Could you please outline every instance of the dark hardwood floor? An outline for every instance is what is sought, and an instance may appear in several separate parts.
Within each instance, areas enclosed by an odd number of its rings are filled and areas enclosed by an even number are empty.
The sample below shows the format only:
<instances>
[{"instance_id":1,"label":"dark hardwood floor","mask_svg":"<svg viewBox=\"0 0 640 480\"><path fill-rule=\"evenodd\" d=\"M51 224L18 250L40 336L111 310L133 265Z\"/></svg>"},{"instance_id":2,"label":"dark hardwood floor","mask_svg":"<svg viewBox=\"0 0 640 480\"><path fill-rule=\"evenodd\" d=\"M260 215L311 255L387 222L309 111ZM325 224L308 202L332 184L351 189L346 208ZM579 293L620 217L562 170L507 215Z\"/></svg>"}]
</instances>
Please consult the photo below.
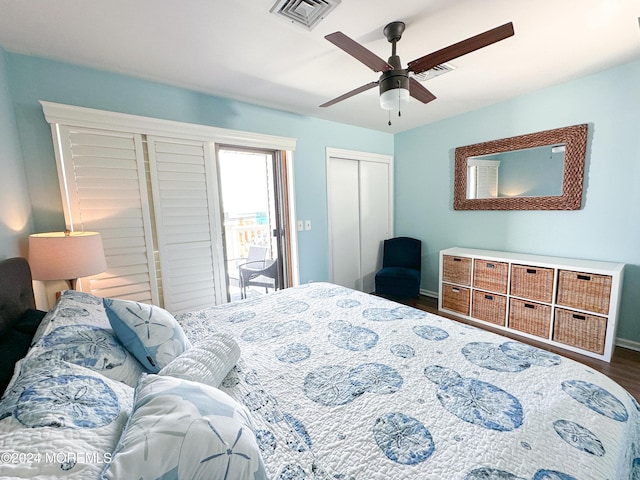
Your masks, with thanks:
<instances>
[{"instance_id":1,"label":"dark hardwood floor","mask_svg":"<svg viewBox=\"0 0 640 480\"><path fill-rule=\"evenodd\" d=\"M540 348L545 349L572 359L587 365L608 376L625 388L634 396L636 400L640 401L640 352L619 347L615 348L611 363L609 363L564 350L542 343L520 337L501 330L486 326L486 329L508 337L528 343ZM421 295L417 302L413 302L412 306L433 313L458 321L469 323L464 320L438 311L437 306L437 299Z\"/></svg>"}]
</instances>

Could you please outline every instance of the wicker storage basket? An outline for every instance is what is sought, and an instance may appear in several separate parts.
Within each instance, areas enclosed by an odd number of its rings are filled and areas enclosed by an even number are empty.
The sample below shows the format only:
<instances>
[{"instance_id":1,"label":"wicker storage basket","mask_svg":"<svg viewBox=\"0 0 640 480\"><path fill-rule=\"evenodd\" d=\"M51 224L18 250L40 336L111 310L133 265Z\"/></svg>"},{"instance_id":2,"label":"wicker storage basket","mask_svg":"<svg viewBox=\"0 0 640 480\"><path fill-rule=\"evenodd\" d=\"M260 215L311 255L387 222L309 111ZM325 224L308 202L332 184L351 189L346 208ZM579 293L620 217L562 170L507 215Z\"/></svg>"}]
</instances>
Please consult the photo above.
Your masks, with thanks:
<instances>
[{"instance_id":1,"label":"wicker storage basket","mask_svg":"<svg viewBox=\"0 0 640 480\"><path fill-rule=\"evenodd\" d=\"M553 340L558 342L601 354L604 353L605 338L607 322L607 318L594 315L585 314L556 307L555 314Z\"/></svg>"},{"instance_id":2,"label":"wicker storage basket","mask_svg":"<svg viewBox=\"0 0 640 480\"><path fill-rule=\"evenodd\" d=\"M577 308L603 314L608 315L611 290L612 277L607 275L601 275L577 272L565 270L559 270L558 283L557 303L564 306Z\"/></svg>"},{"instance_id":3,"label":"wicker storage basket","mask_svg":"<svg viewBox=\"0 0 640 480\"><path fill-rule=\"evenodd\" d=\"M446 284L442 284L443 297L442 302L442 307L448 310L454 311L468 316L470 308L470 289Z\"/></svg>"},{"instance_id":4,"label":"wicker storage basket","mask_svg":"<svg viewBox=\"0 0 640 480\"><path fill-rule=\"evenodd\" d=\"M498 325L504 326L506 322L506 297L501 295L475 290L473 291L471 317L489 322Z\"/></svg>"},{"instance_id":5,"label":"wicker storage basket","mask_svg":"<svg viewBox=\"0 0 640 480\"><path fill-rule=\"evenodd\" d=\"M503 294L507 294L508 270L508 263L504 262L497 262L478 259L474 259L474 263L473 284L475 288Z\"/></svg>"},{"instance_id":6,"label":"wicker storage basket","mask_svg":"<svg viewBox=\"0 0 640 480\"><path fill-rule=\"evenodd\" d=\"M508 326L513 329L548 339L550 334L551 312L551 306L512 298L510 299L509 320Z\"/></svg>"},{"instance_id":7,"label":"wicker storage basket","mask_svg":"<svg viewBox=\"0 0 640 480\"><path fill-rule=\"evenodd\" d=\"M548 268L514 264L511 268L511 295L527 299L551 303L553 290L554 272L553 268Z\"/></svg>"},{"instance_id":8,"label":"wicker storage basket","mask_svg":"<svg viewBox=\"0 0 640 480\"><path fill-rule=\"evenodd\" d=\"M447 255L443 255L443 281L463 285L470 285L471 281L471 258L463 257L458 257Z\"/></svg>"}]
</instances>

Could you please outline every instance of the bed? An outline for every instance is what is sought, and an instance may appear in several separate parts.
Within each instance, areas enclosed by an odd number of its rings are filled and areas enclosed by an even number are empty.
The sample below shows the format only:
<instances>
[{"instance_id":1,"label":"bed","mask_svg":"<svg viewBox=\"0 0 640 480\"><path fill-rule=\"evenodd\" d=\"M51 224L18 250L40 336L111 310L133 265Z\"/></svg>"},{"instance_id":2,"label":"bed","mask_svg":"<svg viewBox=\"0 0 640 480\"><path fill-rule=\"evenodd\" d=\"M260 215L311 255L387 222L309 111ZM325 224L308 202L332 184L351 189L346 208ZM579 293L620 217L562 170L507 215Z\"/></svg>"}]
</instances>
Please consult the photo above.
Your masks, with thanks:
<instances>
[{"instance_id":1,"label":"bed","mask_svg":"<svg viewBox=\"0 0 640 480\"><path fill-rule=\"evenodd\" d=\"M327 283L314 283L175 317L173 329L140 354L114 318L132 305L68 290L39 325L28 353L19 362L0 404L0 477L29 478L179 478L371 480L392 479L634 480L640 478L640 405L628 392L607 377L580 363L485 331L377 297ZM149 318L168 313L151 306L140 306ZM149 334L156 318L138 324ZM0 294L2 306L11 301L4 290ZM0 277L5 278L5 269L0 264Z\"/></svg>"}]
</instances>

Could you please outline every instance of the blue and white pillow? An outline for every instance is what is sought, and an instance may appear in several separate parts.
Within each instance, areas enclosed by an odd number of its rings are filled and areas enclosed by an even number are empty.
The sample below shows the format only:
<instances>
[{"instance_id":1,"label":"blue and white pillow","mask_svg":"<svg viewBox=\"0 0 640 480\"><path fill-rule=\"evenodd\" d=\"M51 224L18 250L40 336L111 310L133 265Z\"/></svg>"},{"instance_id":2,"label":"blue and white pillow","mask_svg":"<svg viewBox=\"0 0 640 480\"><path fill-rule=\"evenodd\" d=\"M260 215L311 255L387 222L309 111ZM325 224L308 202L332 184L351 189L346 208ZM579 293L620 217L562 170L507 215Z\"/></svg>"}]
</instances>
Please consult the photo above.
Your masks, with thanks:
<instances>
[{"instance_id":1,"label":"blue and white pillow","mask_svg":"<svg viewBox=\"0 0 640 480\"><path fill-rule=\"evenodd\" d=\"M191 346L182 329L173 316L167 311L157 306L126 300L104 298L104 305L109 321L115 333L123 344L143 365L149 372L156 373L185 351Z\"/></svg>"},{"instance_id":2,"label":"blue and white pillow","mask_svg":"<svg viewBox=\"0 0 640 480\"><path fill-rule=\"evenodd\" d=\"M100 373L109 378L123 382L130 386L135 387L142 373L146 371L140 363L122 344L116 336L111 328L105 328L83 324L74 324L70 325L62 325L52 330L40 339L38 343L32 347L28 354L29 357L34 357L44 364L56 360L64 361L85 367Z\"/></svg>"},{"instance_id":3,"label":"blue and white pillow","mask_svg":"<svg viewBox=\"0 0 640 480\"><path fill-rule=\"evenodd\" d=\"M18 375L7 390L0 404L0 451L11 452L24 460L20 462L5 462L0 465L0 478L62 478L72 480L79 480L98 477L111 456L129 416L133 403L134 389L124 383L112 380L84 367L58 360L54 360L43 363L32 357L21 360L16 367Z\"/></svg>"},{"instance_id":4,"label":"blue and white pillow","mask_svg":"<svg viewBox=\"0 0 640 480\"><path fill-rule=\"evenodd\" d=\"M142 478L188 478L192 480L267 480L259 449L246 408L218 389L199 383L167 376L145 375L141 380L136 390L136 398L133 412L115 451L111 462L104 469L101 479Z\"/></svg>"},{"instance_id":5,"label":"blue and white pillow","mask_svg":"<svg viewBox=\"0 0 640 480\"><path fill-rule=\"evenodd\" d=\"M43 337L53 330L64 325L79 325L77 324L90 325L110 329L110 324L105 312L102 298L83 292L72 290L68 290L62 292L55 305L45 316L41 322L33 338L33 343L37 342Z\"/></svg>"},{"instance_id":6,"label":"blue and white pillow","mask_svg":"<svg viewBox=\"0 0 640 480\"><path fill-rule=\"evenodd\" d=\"M135 387L141 374L147 371L140 363L122 344L116 336L111 326L104 307L102 298L83 292L69 290L63 292L53 308L47 314L42 321L33 339L33 345L27 356L36 357L43 362L51 362L56 360L67 361L90 369L100 373L109 378L123 382L130 386Z\"/></svg>"},{"instance_id":7,"label":"blue and white pillow","mask_svg":"<svg viewBox=\"0 0 640 480\"><path fill-rule=\"evenodd\" d=\"M241 351L239 346L233 337L225 333L213 333L211 337L194 344L191 348L179 356L159 371L159 375L166 375L206 384L214 387L218 387L240 358Z\"/></svg>"}]
</instances>

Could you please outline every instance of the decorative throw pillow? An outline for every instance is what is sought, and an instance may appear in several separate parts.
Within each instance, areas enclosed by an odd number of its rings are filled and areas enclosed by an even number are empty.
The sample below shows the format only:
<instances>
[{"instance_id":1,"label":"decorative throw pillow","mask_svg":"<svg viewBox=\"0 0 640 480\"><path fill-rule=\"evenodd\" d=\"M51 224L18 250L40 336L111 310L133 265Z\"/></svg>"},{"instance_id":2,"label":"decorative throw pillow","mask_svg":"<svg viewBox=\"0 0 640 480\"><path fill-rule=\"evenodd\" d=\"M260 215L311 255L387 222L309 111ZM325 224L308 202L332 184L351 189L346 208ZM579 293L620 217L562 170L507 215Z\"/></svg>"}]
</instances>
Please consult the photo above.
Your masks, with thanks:
<instances>
[{"instance_id":1,"label":"decorative throw pillow","mask_svg":"<svg viewBox=\"0 0 640 480\"><path fill-rule=\"evenodd\" d=\"M160 370L159 374L171 376L206 384L217 388L229 372L233 368L240 358L240 348L232 336L225 333L216 333L209 338L195 344L189 349Z\"/></svg>"},{"instance_id":2,"label":"decorative throw pillow","mask_svg":"<svg viewBox=\"0 0 640 480\"><path fill-rule=\"evenodd\" d=\"M109 378L123 382L135 388L141 373L148 371L122 344L115 335L105 311L102 298L81 291L67 290L62 293L55 305L42 320L35 333L29 356L36 356L40 361L49 362L56 359L80 365L101 373ZM30 311L31 322L20 322L16 328L22 331L33 331L35 322L31 317L36 314Z\"/></svg>"},{"instance_id":3,"label":"decorative throw pillow","mask_svg":"<svg viewBox=\"0 0 640 480\"><path fill-rule=\"evenodd\" d=\"M191 480L215 480L219 479L248 480L263 480L267 479L257 443L246 408L218 389L198 383L167 376L145 375L138 384L134 408L127 426L113 455L112 461L104 469L101 479L144 478L187 478Z\"/></svg>"},{"instance_id":4,"label":"decorative throw pillow","mask_svg":"<svg viewBox=\"0 0 640 480\"><path fill-rule=\"evenodd\" d=\"M16 365L19 375L8 388L0 404L0 452L10 452L22 461L6 461L0 464L0 478L43 479L63 478L67 480L98 478L116 446L133 406L134 389L124 383L106 378L98 373L80 366L60 361L50 361L44 364L34 359L25 358Z\"/></svg>"},{"instance_id":5,"label":"decorative throw pillow","mask_svg":"<svg viewBox=\"0 0 640 480\"><path fill-rule=\"evenodd\" d=\"M41 338L57 327L64 325L87 324L110 329L110 325L104 309L102 298L83 292L72 290L67 290L62 292L53 308L49 310L39 326L33 338L34 343L38 342Z\"/></svg>"},{"instance_id":6,"label":"decorative throw pillow","mask_svg":"<svg viewBox=\"0 0 640 480\"><path fill-rule=\"evenodd\" d=\"M116 336L111 328L104 328L92 325L77 324L59 326L42 337L39 341L29 352L29 357L34 357L44 363L56 360L66 361L99 372L109 378L123 382L130 386L135 387L142 373L146 372L145 368L139 362L122 344Z\"/></svg>"},{"instance_id":7,"label":"decorative throw pillow","mask_svg":"<svg viewBox=\"0 0 640 480\"><path fill-rule=\"evenodd\" d=\"M182 329L173 316L167 311L157 306L126 300L104 298L104 305L109 321L115 333L122 343L143 365L149 372L156 373L191 346Z\"/></svg>"}]
</instances>

